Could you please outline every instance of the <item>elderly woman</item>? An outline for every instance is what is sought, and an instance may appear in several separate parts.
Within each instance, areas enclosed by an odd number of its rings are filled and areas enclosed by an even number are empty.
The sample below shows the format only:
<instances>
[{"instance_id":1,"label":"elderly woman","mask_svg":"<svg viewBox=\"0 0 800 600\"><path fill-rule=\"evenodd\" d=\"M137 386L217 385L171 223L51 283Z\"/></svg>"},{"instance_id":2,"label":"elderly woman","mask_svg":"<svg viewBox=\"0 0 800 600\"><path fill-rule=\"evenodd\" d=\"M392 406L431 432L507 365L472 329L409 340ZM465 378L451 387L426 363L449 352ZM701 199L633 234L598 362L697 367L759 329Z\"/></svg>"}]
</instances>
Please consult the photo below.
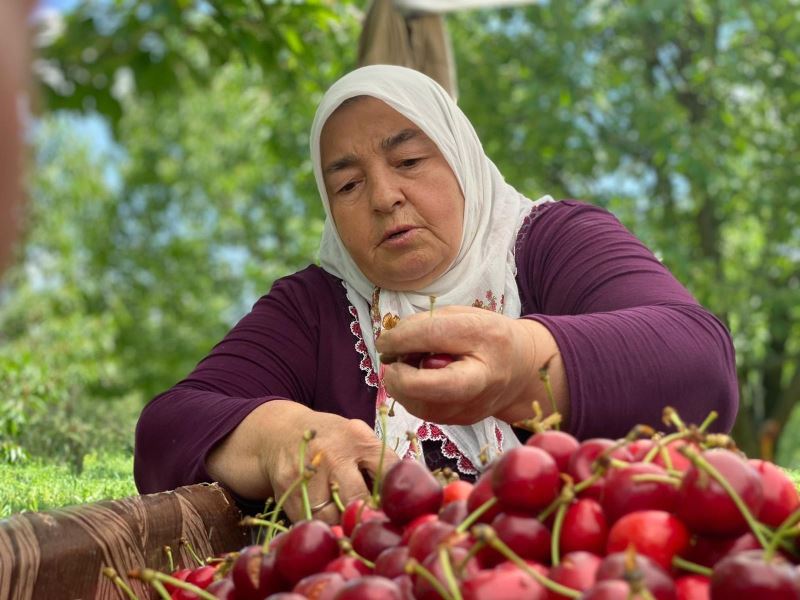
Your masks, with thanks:
<instances>
[{"instance_id":1,"label":"elderly woman","mask_svg":"<svg viewBox=\"0 0 800 600\"><path fill-rule=\"evenodd\" d=\"M152 492L195 482L219 480L244 501L259 501L284 491L297 476L299 442L305 429L317 431L309 452L321 452L322 461L308 493L319 517L330 520L337 512L329 502L329 482L337 481L345 500L368 493L362 472L375 473L380 452L381 420L376 417L379 406L393 405L385 430L392 461L415 452L405 432L415 432L429 467L450 466L467 478L481 470L480 451L493 455L520 442L510 423L531 416L534 399L549 411L552 405L537 372L547 363L556 407L564 417L564 428L580 438L623 435L635 423L659 424L663 406L674 405L688 421L701 421L711 409L719 411L718 429L731 428L738 402L733 350L728 331L686 291L653 255L607 211L577 201L528 200L507 183L484 152L470 122L441 87L421 73L400 67L370 66L349 73L330 88L318 108L310 137L314 171L326 215L319 264L279 280L185 380L154 399L144 410L137 429L135 475L140 491ZM441 369L420 368L403 357L443 353L455 359ZM302 515L298 498L286 505L290 519ZM430 315L430 296L436 297L436 307Z\"/></svg>"}]
</instances>

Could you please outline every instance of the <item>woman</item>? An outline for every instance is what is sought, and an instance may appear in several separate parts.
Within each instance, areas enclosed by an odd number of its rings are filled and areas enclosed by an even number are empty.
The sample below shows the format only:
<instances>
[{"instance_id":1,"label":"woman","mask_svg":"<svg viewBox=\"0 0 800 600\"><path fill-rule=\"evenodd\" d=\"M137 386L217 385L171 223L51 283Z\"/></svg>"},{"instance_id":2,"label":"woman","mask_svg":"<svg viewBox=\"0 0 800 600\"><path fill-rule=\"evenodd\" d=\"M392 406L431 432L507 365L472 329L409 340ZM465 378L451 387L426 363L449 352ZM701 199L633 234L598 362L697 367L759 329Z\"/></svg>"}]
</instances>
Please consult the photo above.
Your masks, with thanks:
<instances>
[{"instance_id":1,"label":"woman","mask_svg":"<svg viewBox=\"0 0 800 600\"><path fill-rule=\"evenodd\" d=\"M448 464L468 477L479 472L481 450L491 456L519 442L509 423L531 416L533 399L551 409L537 371L546 365L565 428L579 437L623 435L636 422L659 424L662 407L673 404L688 421L699 421L712 409L719 411L718 429L729 429L736 413L737 395L733 349L728 333L610 213L583 203L544 198L532 203L507 184L484 152L470 123L442 88L421 73L400 67L369 66L345 75L324 95L311 130L311 151L315 175L327 216L320 252L320 264L279 280L186 379L152 401L143 411L137 430L135 474L140 491L151 492L199 481L220 480L242 499L257 501L284 491L298 474L298 445L304 430L317 431L309 452L322 452L318 473L311 481L309 495L317 517L333 521L337 511L329 502L328 483L338 481L344 500L368 493L362 472L377 471L382 424L376 408L391 405L385 431L392 461L421 449L430 467ZM450 354L455 361L440 369L421 369L401 359L428 352ZM286 505L290 519L302 516L299 498ZM415 432L422 448L411 442L405 432ZM429 297L437 298L431 315Z\"/></svg>"}]
</instances>

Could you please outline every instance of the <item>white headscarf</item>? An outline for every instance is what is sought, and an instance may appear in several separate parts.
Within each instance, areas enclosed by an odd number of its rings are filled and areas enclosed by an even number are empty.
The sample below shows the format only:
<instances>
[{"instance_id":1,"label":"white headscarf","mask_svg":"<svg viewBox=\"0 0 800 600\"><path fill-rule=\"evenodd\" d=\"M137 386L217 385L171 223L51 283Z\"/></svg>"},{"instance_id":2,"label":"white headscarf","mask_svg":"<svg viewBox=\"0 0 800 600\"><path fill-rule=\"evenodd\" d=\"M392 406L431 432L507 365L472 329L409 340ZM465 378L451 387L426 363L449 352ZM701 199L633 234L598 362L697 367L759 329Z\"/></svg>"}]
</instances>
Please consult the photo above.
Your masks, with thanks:
<instances>
[{"instance_id":1,"label":"white headscarf","mask_svg":"<svg viewBox=\"0 0 800 600\"><path fill-rule=\"evenodd\" d=\"M310 139L313 168L326 216L320 251L321 267L343 280L349 300L355 308L372 364L377 369L381 368L374 341L380 332L380 319L371 318L370 309L375 287L362 273L344 246L334 224L323 178L320 153L320 135L325 122L344 100L357 96L370 96L383 101L418 126L437 146L455 174L465 198L464 220L459 251L452 265L428 287L412 292L380 291L377 315L393 314L402 317L429 309L429 296L436 296L436 305L482 306L516 319L520 314L520 298L516 283L515 244L520 225L536 203L552 201L548 195L533 203L506 183L496 167L486 155L470 122L443 88L432 79L415 70L397 66L373 65L357 69L338 80L325 94L316 112ZM496 453L519 444L509 425L494 418L488 418L471 426L438 426L440 430L477 469L481 468L480 449L487 449L490 460ZM395 403L394 416L388 419L387 442L402 457L409 451L406 431L417 432L425 423ZM383 388L379 385L378 406L387 400ZM376 432L380 434L380 422L376 417Z\"/></svg>"}]
</instances>

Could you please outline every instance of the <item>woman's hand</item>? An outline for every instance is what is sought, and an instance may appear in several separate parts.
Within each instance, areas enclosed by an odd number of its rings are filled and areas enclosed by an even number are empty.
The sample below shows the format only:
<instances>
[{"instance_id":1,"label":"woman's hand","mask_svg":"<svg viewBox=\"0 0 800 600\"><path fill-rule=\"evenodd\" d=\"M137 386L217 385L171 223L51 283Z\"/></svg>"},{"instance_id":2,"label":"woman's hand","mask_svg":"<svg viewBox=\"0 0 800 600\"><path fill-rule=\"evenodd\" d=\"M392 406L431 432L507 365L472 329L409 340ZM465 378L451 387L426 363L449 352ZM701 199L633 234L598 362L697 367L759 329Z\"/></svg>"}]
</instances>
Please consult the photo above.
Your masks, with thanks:
<instances>
[{"instance_id":1,"label":"woman's hand","mask_svg":"<svg viewBox=\"0 0 800 600\"><path fill-rule=\"evenodd\" d=\"M300 475L299 448L305 431L314 430L315 436L308 445L305 458L306 465L319 453L320 460L315 473L308 483L308 494L311 506L319 506L330 500L330 483L336 481L339 486L339 494L345 504L354 498L368 496L371 491L367 487L362 470L374 478L379 468L381 442L370 427L360 420L348 419L333 414L314 411L298 403L286 400L274 400L260 406L249 414L231 434L208 456L207 469L210 475L245 498L279 498ZM291 520L296 521L305 518L299 486L285 503L284 509ZM315 511L313 517L332 523L338 521L338 510L332 502ZM383 467L384 473L398 458L391 449L386 448Z\"/></svg>"},{"instance_id":2,"label":"woman's hand","mask_svg":"<svg viewBox=\"0 0 800 600\"><path fill-rule=\"evenodd\" d=\"M552 406L538 372L550 358L548 372L558 411L566 418L567 400L566 380L556 342L548 330L538 322L525 319L512 319L485 309L453 306L437 308L432 316L428 313L421 313L402 319L395 328L383 331L377 341L377 348L385 362L384 383L389 393L412 413L421 418L443 424L471 424L491 415L508 422L514 422L532 416L532 402L537 399L545 413L552 412ZM404 355L427 352L450 354L456 359L443 369L420 369L397 360Z\"/></svg>"}]
</instances>

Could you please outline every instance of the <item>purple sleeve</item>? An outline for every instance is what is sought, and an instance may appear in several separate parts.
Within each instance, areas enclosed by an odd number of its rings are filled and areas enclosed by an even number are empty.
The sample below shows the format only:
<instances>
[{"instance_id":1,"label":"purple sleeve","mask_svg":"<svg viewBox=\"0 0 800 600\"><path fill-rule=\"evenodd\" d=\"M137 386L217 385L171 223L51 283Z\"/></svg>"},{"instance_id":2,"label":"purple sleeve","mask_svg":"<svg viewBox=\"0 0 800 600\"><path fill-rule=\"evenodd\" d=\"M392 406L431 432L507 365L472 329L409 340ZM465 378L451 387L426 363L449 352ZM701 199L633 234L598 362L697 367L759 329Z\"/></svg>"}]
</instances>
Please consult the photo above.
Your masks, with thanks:
<instances>
[{"instance_id":1,"label":"purple sleeve","mask_svg":"<svg viewBox=\"0 0 800 600\"><path fill-rule=\"evenodd\" d=\"M645 423L662 430L661 411L667 405L675 407L686 423L700 423L712 409L720 414L712 429L728 431L733 425L738 405L738 390L731 336L719 320L699 304L642 243L612 215L601 208L575 201L563 201L537 209L517 249L518 280L525 316L545 324L556 339L562 355L569 387L570 407L568 430L579 438L623 436L636 424Z\"/></svg>"},{"instance_id":2,"label":"purple sleeve","mask_svg":"<svg viewBox=\"0 0 800 600\"><path fill-rule=\"evenodd\" d=\"M272 399L285 397L311 406L316 378L319 314L312 309L316 304L313 287L303 284L312 270L277 281L268 295L261 298L253 308L197 366L188 377L151 401L142 412L136 430L134 474L138 489L144 494L210 479L205 468L205 459L209 451L241 422L257 406Z\"/></svg>"}]
</instances>

